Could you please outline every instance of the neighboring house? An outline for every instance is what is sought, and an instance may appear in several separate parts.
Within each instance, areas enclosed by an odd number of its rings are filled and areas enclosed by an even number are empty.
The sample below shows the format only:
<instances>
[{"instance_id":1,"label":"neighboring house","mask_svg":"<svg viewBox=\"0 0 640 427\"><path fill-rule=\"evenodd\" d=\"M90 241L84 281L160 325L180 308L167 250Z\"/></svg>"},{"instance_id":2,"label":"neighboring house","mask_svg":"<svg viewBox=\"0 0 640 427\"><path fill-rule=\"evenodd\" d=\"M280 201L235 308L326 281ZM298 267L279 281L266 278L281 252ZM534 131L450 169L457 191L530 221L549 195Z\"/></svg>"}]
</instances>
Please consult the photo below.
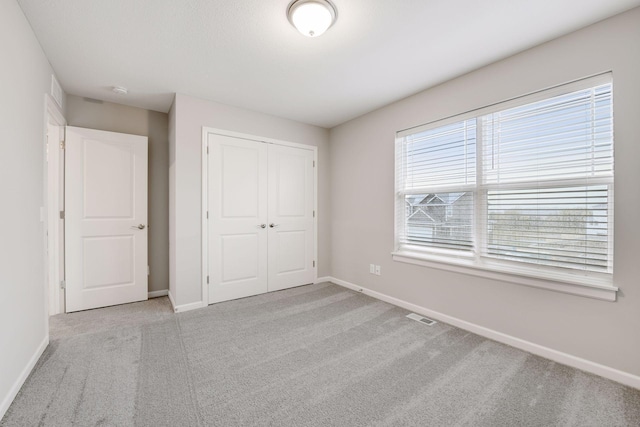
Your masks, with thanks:
<instances>
[{"instance_id":1,"label":"neighboring house","mask_svg":"<svg viewBox=\"0 0 640 427\"><path fill-rule=\"evenodd\" d=\"M432 194L410 196L406 198L407 220L408 225L407 234L408 239L417 243L427 241L433 243L438 243L444 247L448 247L454 242L471 242L471 212L473 208L473 202L471 193L430 193Z\"/></svg>"}]
</instances>

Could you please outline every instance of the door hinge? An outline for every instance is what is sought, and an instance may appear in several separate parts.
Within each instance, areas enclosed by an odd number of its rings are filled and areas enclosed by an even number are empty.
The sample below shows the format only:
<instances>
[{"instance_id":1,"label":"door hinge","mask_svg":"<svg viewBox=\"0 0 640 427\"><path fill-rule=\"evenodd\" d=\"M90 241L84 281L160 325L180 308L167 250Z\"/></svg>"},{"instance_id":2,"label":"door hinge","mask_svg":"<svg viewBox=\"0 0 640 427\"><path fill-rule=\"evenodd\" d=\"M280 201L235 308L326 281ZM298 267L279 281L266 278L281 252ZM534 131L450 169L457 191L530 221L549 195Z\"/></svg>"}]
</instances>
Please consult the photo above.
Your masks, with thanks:
<instances>
[{"instance_id":1,"label":"door hinge","mask_svg":"<svg viewBox=\"0 0 640 427\"><path fill-rule=\"evenodd\" d=\"M207 210L206 215L207 220L209 217L209 213Z\"/></svg>"},{"instance_id":2,"label":"door hinge","mask_svg":"<svg viewBox=\"0 0 640 427\"><path fill-rule=\"evenodd\" d=\"M313 216L315 219L315 209L313 212Z\"/></svg>"},{"instance_id":3,"label":"door hinge","mask_svg":"<svg viewBox=\"0 0 640 427\"><path fill-rule=\"evenodd\" d=\"M64 150L65 148L65 141L63 140L61 141L60 142L60 149Z\"/></svg>"},{"instance_id":4,"label":"door hinge","mask_svg":"<svg viewBox=\"0 0 640 427\"><path fill-rule=\"evenodd\" d=\"M66 282L65 280L61 280L60 283L60 289L66 289Z\"/></svg>"},{"instance_id":5,"label":"door hinge","mask_svg":"<svg viewBox=\"0 0 640 427\"><path fill-rule=\"evenodd\" d=\"M316 262L314 259L313 263L313 267L315 267Z\"/></svg>"},{"instance_id":6,"label":"door hinge","mask_svg":"<svg viewBox=\"0 0 640 427\"><path fill-rule=\"evenodd\" d=\"M317 166L316 165L316 163L314 160L313 162L313 167Z\"/></svg>"},{"instance_id":7,"label":"door hinge","mask_svg":"<svg viewBox=\"0 0 640 427\"><path fill-rule=\"evenodd\" d=\"M147 269L147 274L149 277L150 273L150 267L148 264Z\"/></svg>"},{"instance_id":8,"label":"door hinge","mask_svg":"<svg viewBox=\"0 0 640 427\"><path fill-rule=\"evenodd\" d=\"M207 276L207 284L209 284L209 276Z\"/></svg>"},{"instance_id":9,"label":"door hinge","mask_svg":"<svg viewBox=\"0 0 640 427\"><path fill-rule=\"evenodd\" d=\"M59 214L60 219L63 219L64 221L65 217L65 211L60 211Z\"/></svg>"},{"instance_id":10,"label":"door hinge","mask_svg":"<svg viewBox=\"0 0 640 427\"><path fill-rule=\"evenodd\" d=\"M207 145L206 149L206 153L209 154L209 148Z\"/></svg>"}]
</instances>

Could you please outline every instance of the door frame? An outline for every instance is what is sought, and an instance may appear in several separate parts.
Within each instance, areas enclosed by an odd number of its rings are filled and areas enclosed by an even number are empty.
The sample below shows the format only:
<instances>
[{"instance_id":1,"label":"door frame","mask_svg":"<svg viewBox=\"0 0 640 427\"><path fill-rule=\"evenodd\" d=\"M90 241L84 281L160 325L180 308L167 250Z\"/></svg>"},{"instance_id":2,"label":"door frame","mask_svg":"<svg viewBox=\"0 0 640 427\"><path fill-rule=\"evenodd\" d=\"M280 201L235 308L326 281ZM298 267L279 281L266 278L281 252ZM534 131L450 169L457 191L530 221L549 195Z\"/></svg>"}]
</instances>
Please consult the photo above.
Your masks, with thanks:
<instances>
[{"instance_id":1,"label":"door frame","mask_svg":"<svg viewBox=\"0 0 640 427\"><path fill-rule=\"evenodd\" d=\"M50 183L49 176L49 170L54 167L60 172L65 151L57 144L52 147L48 147L49 138L47 134L49 123L60 128L62 137L60 142L64 141L64 130L67 122L60 108L51 95L45 93L44 100L44 142L43 205L46 213L43 217L44 227L45 279L45 309L47 328L48 332L49 316L64 313L64 301L65 295L60 283L64 278L64 270L60 268L61 257L64 257L64 251L60 251L61 239L63 235L59 226L55 226L61 220L59 212L64 211L64 204L58 203L64 192L63 182L59 180ZM57 150L57 155L50 155L47 150L53 152L53 148ZM51 207L49 199L55 201Z\"/></svg>"},{"instance_id":2,"label":"door frame","mask_svg":"<svg viewBox=\"0 0 640 427\"><path fill-rule=\"evenodd\" d=\"M316 265L314 283L317 281L318 259L318 167L318 147L310 145L247 134L215 128L203 126L202 131L201 158L202 156L202 179L201 186L202 190L201 201L201 227L202 231L201 240L202 253L201 264L202 302L203 306L209 306L209 285L208 281L209 271L208 260L209 262L209 250L208 246L209 236L209 230L207 214L208 200L208 136L212 134L241 139L296 148L309 150L313 152L314 160L314 199L313 204L315 213L313 230L314 236L314 260L316 260Z\"/></svg>"}]
</instances>

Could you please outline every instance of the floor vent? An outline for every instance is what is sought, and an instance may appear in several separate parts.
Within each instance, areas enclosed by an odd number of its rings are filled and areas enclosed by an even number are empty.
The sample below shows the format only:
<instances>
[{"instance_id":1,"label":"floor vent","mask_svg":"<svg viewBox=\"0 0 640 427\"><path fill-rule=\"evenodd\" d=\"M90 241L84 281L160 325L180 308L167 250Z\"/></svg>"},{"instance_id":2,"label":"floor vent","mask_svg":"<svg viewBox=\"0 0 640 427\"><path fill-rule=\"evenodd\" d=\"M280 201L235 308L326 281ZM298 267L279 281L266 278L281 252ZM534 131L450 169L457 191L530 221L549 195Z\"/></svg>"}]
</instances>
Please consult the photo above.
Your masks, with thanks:
<instances>
[{"instance_id":1,"label":"floor vent","mask_svg":"<svg viewBox=\"0 0 640 427\"><path fill-rule=\"evenodd\" d=\"M435 322L437 321L422 316L414 313L412 313L406 316L406 317L417 321L425 324L429 326L431 326L438 322Z\"/></svg>"}]
</instances>

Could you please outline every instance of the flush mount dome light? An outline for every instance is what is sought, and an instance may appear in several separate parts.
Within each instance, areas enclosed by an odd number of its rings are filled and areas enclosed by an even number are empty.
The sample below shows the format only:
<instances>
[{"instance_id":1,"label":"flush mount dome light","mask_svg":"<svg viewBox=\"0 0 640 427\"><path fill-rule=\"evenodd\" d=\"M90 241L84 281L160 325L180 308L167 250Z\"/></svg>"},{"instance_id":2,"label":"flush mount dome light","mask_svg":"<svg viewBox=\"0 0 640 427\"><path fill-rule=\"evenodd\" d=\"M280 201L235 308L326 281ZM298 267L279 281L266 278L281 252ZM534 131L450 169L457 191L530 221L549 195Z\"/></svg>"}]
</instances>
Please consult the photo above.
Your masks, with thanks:
<instances>
[{"instance_id":1,"label":"flush mount dome light","mask_svg":"<svg viewBox=\"0 0 640 427\"><path fill-rule=\"evenodd\" d=\"M287 16L292 25L302 34L309 37L316 37L322 35L336 21L337 15L337 11L331 2L327 0L294 0L289 6L287 10Z\"/></svg>"}]
</instances>

